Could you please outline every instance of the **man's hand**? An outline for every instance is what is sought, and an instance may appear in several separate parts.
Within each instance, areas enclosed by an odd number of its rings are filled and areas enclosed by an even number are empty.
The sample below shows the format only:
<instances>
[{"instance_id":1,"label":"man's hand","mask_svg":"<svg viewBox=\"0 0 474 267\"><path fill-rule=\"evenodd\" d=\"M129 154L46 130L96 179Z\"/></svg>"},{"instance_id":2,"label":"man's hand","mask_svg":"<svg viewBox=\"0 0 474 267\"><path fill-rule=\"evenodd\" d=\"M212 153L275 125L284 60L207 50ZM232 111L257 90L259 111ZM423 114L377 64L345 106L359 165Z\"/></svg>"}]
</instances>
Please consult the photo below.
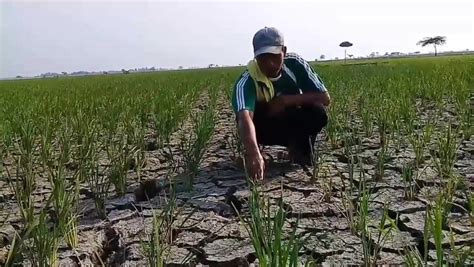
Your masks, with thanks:
<instances>
[{"instance_id":1,"label":"man's hand","mask_svg":"<svg viewBox=\"0 0 474 267\"><path fill-rule=\"evenodd\" d=\"M264 177L264 173L265 165L264 160L259 150L256 137L255 126L253 122L253 112L249 112L248 110L243 110L238 113L238 120L239 134L241 138L244 148L245 152L245 164L247 173L250 178L254 180L262 180Z\"/></svg>"},{"instance_id":2,"label":"man's hand","mask_svg":"<svg viewBox=\"0 0 474 267\"><path fill-rule=\"evenodd\" d=\"M246 154L245 159L246 163L245 164L248 176L254 181L259 180L263 180L264 176L265 168L265 162L259 150L255 152L247 155Z\"/></svg>"},{"instance_id":3,"label":"man's hand","mask_svg":"<svg viewBox=\"0 0 474 267\"><path fill-rule=\"evenodd\" d=\"M269 103L268 115L271 117L279 114L283 112L285 109L287 105L285 96L280 96L273 98Z\"/></svg>"}]
</instances>

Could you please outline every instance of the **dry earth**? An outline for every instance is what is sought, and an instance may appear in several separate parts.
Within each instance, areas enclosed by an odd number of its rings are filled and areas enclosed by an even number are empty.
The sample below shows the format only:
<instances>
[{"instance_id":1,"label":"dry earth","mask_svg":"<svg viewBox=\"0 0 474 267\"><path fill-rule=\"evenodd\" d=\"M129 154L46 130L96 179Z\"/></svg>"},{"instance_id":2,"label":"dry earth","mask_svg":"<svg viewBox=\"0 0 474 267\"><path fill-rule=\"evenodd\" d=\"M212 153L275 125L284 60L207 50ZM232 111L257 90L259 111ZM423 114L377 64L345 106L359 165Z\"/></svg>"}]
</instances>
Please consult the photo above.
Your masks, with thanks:
<instances>
[{"instance_id":1,"label":"dry earth","mask_svg":"<svg viewBox=\"0 0 474 267\"><path fill-rule=\"evenodd\" d=\"M249 191L242 169L231 159L232 151L229 144L234 126L232 112L225 106L218 114L217 128L197 178L192 192L178 192L177 196L180 212L176 219L171 256L167 261L168 266L258 266L248 234L230 204L231 200L244 215L247 209L246 201ZM328 175L311 184L309 173L298 166L289 164L282 156L286 153L283 147L265 147L264 151L269 162L267 177L263 183L263 189L270 198L278 199L283 193L284 202L289 209L288 231L300 215L298 232L308 238L302 253L302 261L312 258L322 265L359 265L364 262L361 238L351 233L342 202L342 189L349 184L348 165L342 149L329 149L325 141L320 141L320 148L326 156L323 165ZM123 197L110 199L107 204L108 218L105 222L95 216L93 201L89 198L86 186L82 191L80 205L83 215L80 220L79 232L80 246L73 252L64 244L59 248L60 266L74 266L104 263L109 266L142 266L146 264L141 248L141 242L145 237L144 233L151 233L152 211L162 209L167 162L159 151L150 149L147 153L147 160L142 179L151 182L154 188L150 201L136 199L134 192L140 187L135 181L130 185L128 193ZM372 190L369 219L374 231L381 218L384 202L388 205L388 215L395 220L399 230L392 232L390 239L382 244L379 264L401 265L405 260L400 254L408 244L423 250L424 216L428 196L439 191L443 184L437 177L436 171L430 166L429 156L423 167L425 173L417 182L420 190L413 201L405 201L401 174L402 166L414 159L414 154L410 147L402 147L400 151L391 153L383 179L378 182L372 179L379 149L378 138L362 139L363 151L360 155L364 161L363 168ZM5 255L7 246L12 239L15 230L20 228L20 218L8 185L2 178L0 182L0 202L3 207L0 212L0 257ZM454 233L457 246L472 246L474 239L473 219L462 209L455 206L449 217L449 223ZM457 154L458 159L455 168L472 190L474 186L474 143L472 139L463 142ZM43 180L35 195L37 201L45 199L52 188ZM461 207L467 208L468 204L465 194L457 191L455 201ZM429 240L429 260L434 261L436 257L433 240ZM130 170L131 181L136 180L136 174ZM449 255L449 240L445 240L446 251ZM187 264L181 262L186 256L190 259ZM471 255L470 264L474 264L474 259ZM330 180L330 191L326 189Z\"/></svg>"}]
</instances>

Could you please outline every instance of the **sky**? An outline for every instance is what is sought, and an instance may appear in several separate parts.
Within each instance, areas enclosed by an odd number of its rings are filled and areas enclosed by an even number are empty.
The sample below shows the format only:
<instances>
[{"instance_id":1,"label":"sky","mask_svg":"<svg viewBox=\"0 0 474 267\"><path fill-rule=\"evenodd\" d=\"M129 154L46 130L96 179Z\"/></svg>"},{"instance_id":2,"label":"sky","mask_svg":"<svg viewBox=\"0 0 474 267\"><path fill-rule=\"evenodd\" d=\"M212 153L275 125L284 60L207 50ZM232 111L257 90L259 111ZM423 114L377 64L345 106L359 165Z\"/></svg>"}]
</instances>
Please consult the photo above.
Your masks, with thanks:
<instances>
[{"instance_id":1,"label":"sky","mask_svg":"<svg viewBox=\"0 0 474 267\"><path fill-rule=\"evenodd\" d=\"M307 60L314 60L324 54L326 58L343 57L345 51L338 45L343 41L349 41L354 44L347 52L356 56L365 56L373 52L432 52L432 47L421 48L415 44L424 37L440 35L448 37L446 45L438 49L442 51L474 49L474 5L472 0L348 0L276 1L114 1L110 0L94 1L0 0L0 78L37 75L48 72L100 71L147 67L163 68L190 67L202 67L210 64L227 65L246 64L252 57L252 38L255 32L265 26L277 27L284 35L288 51L297 53Z\"/></svg>"}]
</instances>

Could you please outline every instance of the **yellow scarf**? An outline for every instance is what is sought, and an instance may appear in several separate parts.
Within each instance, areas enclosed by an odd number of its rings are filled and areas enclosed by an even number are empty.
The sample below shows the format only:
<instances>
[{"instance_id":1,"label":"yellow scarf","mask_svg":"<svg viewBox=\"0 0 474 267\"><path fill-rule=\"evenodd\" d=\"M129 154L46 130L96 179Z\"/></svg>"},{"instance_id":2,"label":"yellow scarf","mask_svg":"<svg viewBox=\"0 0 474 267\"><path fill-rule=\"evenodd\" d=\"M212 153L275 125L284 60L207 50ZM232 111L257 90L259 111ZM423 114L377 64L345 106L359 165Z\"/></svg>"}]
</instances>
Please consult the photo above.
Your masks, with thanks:
<instances>
[{"instance_id":1,"label":"yellow scarf","mask_svg":"<svg viewBox=\"0 0 474 267\"><path fill-rule=\"evenodd\" d=\"M253 79L255 83L257 98L258 101L262 101L269 102L274 96L274 88L272 83L271 80L262 73L255 59L253 59L248 63L247 68L248 71L250 75ZM265 86L261 88L259 88L258 82L262 82Z\"/></svg>"}]
</instances>

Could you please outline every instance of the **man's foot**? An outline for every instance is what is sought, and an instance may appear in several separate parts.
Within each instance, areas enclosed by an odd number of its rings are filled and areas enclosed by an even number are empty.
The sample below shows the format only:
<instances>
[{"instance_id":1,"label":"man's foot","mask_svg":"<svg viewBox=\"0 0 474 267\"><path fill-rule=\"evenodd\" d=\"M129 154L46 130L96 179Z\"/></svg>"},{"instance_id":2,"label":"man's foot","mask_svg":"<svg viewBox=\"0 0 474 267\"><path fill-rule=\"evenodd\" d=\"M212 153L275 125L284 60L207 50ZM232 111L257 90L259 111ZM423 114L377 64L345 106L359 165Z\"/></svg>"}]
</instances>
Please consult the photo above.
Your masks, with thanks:
<instances>
[{"instance_id":1,"label":"man's foot","mask_svg":"<svg viewBox=\"0 0 474 267\"><path fill-rule=\"evenodd\" d=\"M309 166L312 164L311 155L309 152L304 151L300 148L296 146L292 145L291 144L288 148L289 158L290 162L298 164L302 166Z\"/></svg>"}]
</instances>

